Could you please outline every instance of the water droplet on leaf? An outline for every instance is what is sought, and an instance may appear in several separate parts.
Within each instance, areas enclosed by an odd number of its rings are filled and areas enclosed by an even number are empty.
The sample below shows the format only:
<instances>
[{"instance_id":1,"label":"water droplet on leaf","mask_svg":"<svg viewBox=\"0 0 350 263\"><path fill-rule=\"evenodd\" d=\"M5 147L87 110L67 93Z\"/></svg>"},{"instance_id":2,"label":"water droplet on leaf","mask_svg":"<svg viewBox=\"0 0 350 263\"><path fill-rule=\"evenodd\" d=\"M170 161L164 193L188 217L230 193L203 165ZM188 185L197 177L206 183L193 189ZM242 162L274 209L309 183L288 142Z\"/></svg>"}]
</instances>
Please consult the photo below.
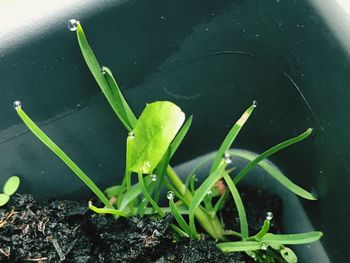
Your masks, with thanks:
<instances>
[{"instance_id":1,"label":"water droplet on leaf","mask_svg":"<svg viewBox=\"0 0 350 263\"><path fill-rule=\"evenodd\" d=\"M271 221L273 218L273 213L271 212L267 212L266 216L266 220Z\"/></svg>"},{"instance_id":2,"label":"water droplet on leaf","mask_svg":"<svg viewBox=\"0 0 350 263\"><path fill-rule=\"evenodd\" d=\"M70 19L68 22L68 29L71 31L76 31L80 22L78 20L74 19Z\"/></svg>"},{"instance_id":3,"label":"water droplet on leaf","mask_svg":"<svg viewBox=\"0 0 350 263\"><path fill-rule=\"evenodd\" d=\"M172 191L168 191L166 195L167 199L170 200L174 199L174 193Z\"/></svg>"},{"instance_id":4,"label":"water droplet on leaf","mask_svg":"<svg viewBox=\"0 0 350 263\"><path fill-rule=\"evenodd\" d=\"M13 104L13 108L16 110L20 109L22 106L21 102L19 101L14 101Z\"/></svg>"},{"instance_id":5,"label":"water droplet on leaf","mask_svg":"<svg viewBox=\"0 0 350 263\"><path fill-rule=\"evenodd\" d=\"M226 152L224 155L224 160L226 164L228 164L232 163L231 156L230 154Z\"/></svg>"},{"instance_id":6,"label":"water droplet on leaf","mask_svg":"<svg viewBox=\"0 0 350 263\"><path fill-rule=\"evenodd\" d=\"M255 109L258 105L258 103L255 99L253 102L253 106Z\"/></svg>"},{"instance_id":7,"label":"water droplet on leaf","mask_svg":"<svg viewBox=\"0 0 350 263\"><path fill-rule=\"evenodd\" d=\"M261 250L267 250L268 246L265 242L262 242L261 245Z\"/></svg>"},{"instance_id":8,"label":"water droplet on leaf","mask_svg":"<svg viewBox=\"0 0 350 263\"><path fill-rule=\"evenodd\" d=\"M128 137L131 139L134 139L135 137L134 131L133 133L132 131L128 133Z\"/></svg>"},{"instance_id":9,"label":"water droplet on leaf","mask_svg":"<svg viewBox=\"0 0 350 263\"><path fill-rule=\"evenodd\" d=\"M157 179L157 175L155 174L151 174L150 177L152 182L156 182Z\"/></svg>"}]
</instances>

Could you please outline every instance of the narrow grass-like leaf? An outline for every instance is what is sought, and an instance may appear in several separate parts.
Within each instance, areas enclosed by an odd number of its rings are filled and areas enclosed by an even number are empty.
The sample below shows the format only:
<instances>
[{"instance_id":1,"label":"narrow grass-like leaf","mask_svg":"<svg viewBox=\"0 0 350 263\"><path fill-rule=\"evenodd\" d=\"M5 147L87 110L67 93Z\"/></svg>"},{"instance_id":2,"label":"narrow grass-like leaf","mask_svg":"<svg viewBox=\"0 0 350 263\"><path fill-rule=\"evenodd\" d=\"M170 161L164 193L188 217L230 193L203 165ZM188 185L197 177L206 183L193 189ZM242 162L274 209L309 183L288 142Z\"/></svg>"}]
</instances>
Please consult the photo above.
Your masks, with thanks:
<instances>
[{"instance_id":1,"label":"narrow grass-like leaf","mask_svg":"<svg viewBox=\"0 0 350 263\"><path fill-rule=\"evenodd\" d=\"M215 214L222 209L228 196L229 191L226 190L224 193L224 194L221 195L219 199L216 203L213 209Z\"/></svg>"},{"instance_id":2,"label":"narrow grass-like leaf","mask_svg":"<svg viewBox=\"0 0 350 263\"><path fill-rule=\"evenodd\" d=\"M195 216L195 213L196 209L200 209L199 206L207 194L207 193L219 179L223 176L224 168L225 168L224 164L221 164L217 169L216 171L215 171L211 174L209 176L201 185L196 191L191 203L189 207L189 225L191 229L192 233L198 234L197 233L197 232L194 220Z\"/></svg>"},{"instance_id":3,"label":"narrow grass-like leaf","mask_svg":"<svg viewBox=\"0 0 350 263\"><path fill-rule=\"evenodd\" d=\"M166 152L170 144L173 140L180 129L185 119L185 115L177 105L167 101L158 101L153 103L147 104L139 118L133 130L135 137L131 146L131 170L137 173L140 172L144 174L150 174L156 168Z\"/></svg>"},{"instance_id":4,"label":"narrow grass-like leaf","mask_svg":"<svg viewBox=\"0 0 350 263\"><path fill-rule=\"evenodd\" d=\"M287 140L272 147L266 151L261 154L245 166L240 172L234 179L235 184L237 184L251 169L261 161L266 158L267 158L273 154L291 145L301 141L308 137L312 132L312 131L311 127L303 133L293 138Z\"/></svg>"},{"instance_id":5,"label":"narrow grass-like leaf","mask_svg":"<svg viewBox=\"0 0 350 263\"><path fill-rule=\"evenodd\" d=\"M193 116L191 115L186 121L181 128L171 143L170 148L171 149L170 158L174 155L176 151L185 137L192 123Z\"/></svg>"},{"instance_id":6,"label":"narrow grass-like leaf","mask_svg":"<svg viewBox=\"0 0 350 263\"><path fill-rule=\"evenodd\" d=\"M147 193L152 197L152 195L154 188L156 185L156 183L150 179L151 175L148 175L143 177L144 181L149 180L147 181L151 183L145 183ZM143 198L139 204L138 207L138 214L142 217L144 214L146 207L147 209L148 203L149 203L147 198L145 197L143 197ZM157 202L157 201L153 199L156 204Z\"/></svg>"},{"instance_id":7,"label":"narrow grass-like leaf","mask_svg":"<svg viewBox=\"0 0 350 263\"><path fill-rule=\"evenodd\" d=\"M164 212L161 209L149 194L146 187L144 183L143 176L141 172L138 173L138 178L141 189L144 195L147 200L155 209L159 214L162 218L164 216Z\"/></svg>"},{"instance_id":8,"label":"narrow grass-like leaf","mask_svg":"<svg viewBox=\"0 0 350 263\"><path fill-rule=\"evenodd\" d=\"M188 238L189 236L189 235L177 226L173 224L171 224L171 226L175 232L177 232L181 237L185 237Z\"/></svg>"},{"instance_id":9,"label":"narrow grass-like leaf","mask_svg":"<svg viewBox=\"0 0 350 263\"><path fill-rule=\"evenodd\" d=\"M130 168L131 162L131 148L130 146L134 139L134 135L130 135L130 133L127 137L126 142L126 150L125 167L125 171L123 180L120 188L119 189L117 196L117 201L118 207L120 207L124 192L129 192L131 187L131 178L132 172Z\"/></svg>"},{"instance_id":10,"label":"narrow grass-like leaf","mask_svg":"<svg viewBox=\"0 0 350 263\"><path fill-rule=\"evenodd\" d=\"M260 250L261 246L261 242L255 241L239 241L235 242L226 242L218 243L217 246L220 249L224 252L234 252L247 251Z\"/></svg>"},{"instance_id":11,"label":"narrow grass-like leaf","mask_svg":"<svg viewBox=\"0 0 350 263\"><path fill-rule=\"evenodd\" d=\"M118 101L117 94L120 94L122 99L121 91L112 90L112 89L108 80L113 84L113 77L110 75L106 77L103 73L102 69L95 56L88 42L82 27L79 23L77 30L77 37L80 48L83 56L87 65L95 79L108 101L114 111L125 127L130 131L131 131L133 127L129 120L126 116L125 112L129 107L125 108L124 102L126 100L124 99ZM118 86L113 87L118 89Z\"/></svg>"},{"instance_id":12,"label":"narrow grass-like leaf","mask_svg":"<svg viewBox=\"0 0 350 263\"><path fill-rule=\"evenodd\" d=\"M186 201L181 193L177 191L177 189L171 184L167 178L164 181L165 186L171 191L175 194L175 196L179 199L185 204L187 204Z\"/></svg>"},{"instance_id":13,"label":"narrow grass-like leaf","mask_svg":"<svg viewBox=\"0 0 350 263\"><path fill-rule=\"evenodd\" d=\"M138 182L131 187L130 191L123 194L122 197L120 204L118 207L119 210L123 210L124 211L126 207L136 199L142 192L141 186ZM145 183L147 184L147 180Z\"/></svg>"},{"instance_id":14,"label":"narrow grass-like leaf","mask_svg":"<svg viewBox=\"0 0 350 263\"><path fill-rule=\"evenodd\" d=\"M294 245L310 243L317 241L322 237L323 233L318 231L314 231L310 232L294 234L274 234L268 233L264 235L261 239L261 241L275 243L286 245Z\"/></svg>"},{"instance_id":15,"label":"narrow grass-like leaf","mask_svg":"<svg viewBox=\"0 0 350 263\"><path fill-rule=\"evenodd\" d=\"M225 138L218 151L217 152L210 170L210 174L211 173L216 170L219 165L222 158L225 152L229 150L232 144L239 133L241 129L253 111L256 106L252 105L246 110L240 118L233 126Z\"/></svg>"},{"instance_id":16,"label":"narrow grass-like leaf","mask_svg":"<svg viewBox=\"0 0 350 263\"><path fill-rule=\"evenodd\" d=\"M144 214L153 214L157 213L154 208L147 207L144 212ZM183 215L187 215L188 214L188 210L186 209L177 207L179 214ZM165 213L171 213L172 211L170 207L160 207L161 210ZM127 209L126 211L128 211Z\"/></svg>"},{"instance_id":17,"label":"narrow grass-like leaf","mask_svg":"<svg viewBox=\"0 0 350 263\"><path fill-rule=\"evenodd\" d=\"M113 208L104 194L86 174L66 155L47 135L36 125L22 109L21 107L16 109L19 116L26 125L33 133L36 137L62 160L92 191L102 201L106 207Z\"/></svg>"},{"instance_id":18,"label":"narrow grass-like leaf","mask_svg":"<svg viewBox=\"0 0 350 263\"><path fill-rule=\"evenodd\" d=\"M154 198L157 203L158 201L160 196L161 190L163 186L167 168L168 167L171 156L171 146L170 146L164 156L160 163L157 167L155 171L155 173L157 176L157 186Z\"/></svg>"},{"instance_id":19,"label":"narrow grass-like leaf","mask_svg":"<svg viewBox=\"0 0 350 263\"><path fill-rule=\"evenodd\" d=\"M0 193L0 207L3 206L9 201L10 197L6 194Z\"/></svg>"},{"instance_id":20,"label":"narrow grass-like leaf","mask_svg":"<svg viewBox=\"0 0 350 263\"><path fill-rule=\"evenodd\" d=\"M17 176L10 176L12 177L8 178L3 187L3 191L6 195L10 196L14 194L17 190L19 188L20 182L20 178Z\"/></svg>"},{"instance_id":21,"label":"narrow grass-like leaf","mask_svg":"<svg viewBox=\"0 0 350 263\"><path fill-rule=\"evenodd\" d=\"M194 174L190 177L189 184L189 188L192 194L194 195L195 191L195 189L196 175Z\"/></svg>"},{"instance_id":22,"label":"narrow grass-like leaf","mask_svg":"<svg viewBox=\"0 0 350 263\"><path fill-rule=\"evenodd\" d=\"M256 164L259 166L263 169L280 183L288 189L297 195L303 198L310 200L316 200L316 197L315 197L310 193L299 186L295 184L286 177L278 168L268 161L266 160L262 160ZM240 157L248 160L252 162L257 159L256 155L247 151L241 150L233 150L229 152L231 155Z\"/></svg>"},{"instance_id":23,"label":"narrow grass-like leaf","mask_svg":"<svg viewBox=\"0 0 350 263\"><path fill-rule=\"evenodd\" d=\"M131 129L135 126L137 119L125 99L110 69L106 67L102 67L102 72L103 72L110 87L113 97L113 102L118 111L122 117L123 119L127 120L130 127Z\"/></svg>"},{"instance_id":24,"label":"narrow grass-like leaf","mask_svg":"<svg viewBox=\"0 0 350 263\"><path fill-rule=\"evenodd\" d=\"M289 263L297 263L298 261L298 259L294 252L289 248L287 247L285 247L280 250L280 253L284 260L285 260Z\"/></svg>"},{"instance_id":25,"label":"narrow grass-like leaf","mask_svg":"<svg viewBox=\"0 0 350 263\"><path fill-rule=\"evenodd\" d=\"M112 208L99 208L93 205L92 204L90 201L88 206L89 208L90 209L96 213L101 214L111 214L124 217L128 217L129 215L123 211L114 209Z\"/></svg>"},{"instance_id":26,"label":"narrow grass-like leaf","mask_svg":"<svg viewBox=\"0 0 350 263\"><path fill-rule=\"evenodd\" d=\"M262 227L258 233L251 238L256 238L261 239L268 231L270 227L270 221L265 219Z\"/></svg>"},{"instance_id":27,"label":"narrow grass-like leaf","mask_svg":"<svg viewBox=\"0 0 350 263\"><path fill-rule=\"evenodd\" d=\"M241 234L235 231L231 230L225 230L224 233L225 236L233 236L237 237L241 239L242 238Z\"/></svg>"},{"instance_id":28,"label":"narrow grass-like leaf","mask_svg":"<svg viewBox=\"0 0 350 263\"><path fill-rule=\"evenodd\" d=\"M243 203L240 196L238 191L230 176L225 172L224 173L224 179L231 193L237 209L239 217L241 234L243 240L247 238L249 234L248 231L248 226L246 214Z\"/></svg>"},{"instance_id":29,"label":"narrow grass-like leaf","mask_svg":"<svg viewBox=\"0 0 350 263\"><path fill-rule=\"evenodd\" d=\"M127 191L130 191L131 185L131 153L132 148L131 146L135 138L133 137L135 136L128 136L126 142L126 154L125 175L126 187Z\"/></svg>"},{"instance_id":30,"label":"narrow grass-like leaf","mask_svg":"<svg viewBox=\"0 0 350 263\"><path fill-rule=\"evenodd\" d=\"M178 209L173 200L174 199L170 199L169 201L169 205L173 214L175 219L184 232L191 236L195 238L197 238L197 237L194 232L193 234L190 228L180 213Z\"/></svg>"},{"instance_id":31,"label":"narrow grass-like leaf","mask_svg":"<svg viewBox=\"0 0 350 263\"><path fill-rule=\"evenodd\" d=\"M156 183L150 184L150 186L147 190L152 197L152 193L156 187L156 192L154 196L154 199L157 204L159 199L159 198L164 182L164 180L166 173L167 166L169 165L171 151L170 146L167 150L161 161L157 167L156 168L154 172L156 176ZM142 217L142 211L147 207L148 203L147 198L140 203L140 205L139 210Z\"/></svg>"}]
</instances>

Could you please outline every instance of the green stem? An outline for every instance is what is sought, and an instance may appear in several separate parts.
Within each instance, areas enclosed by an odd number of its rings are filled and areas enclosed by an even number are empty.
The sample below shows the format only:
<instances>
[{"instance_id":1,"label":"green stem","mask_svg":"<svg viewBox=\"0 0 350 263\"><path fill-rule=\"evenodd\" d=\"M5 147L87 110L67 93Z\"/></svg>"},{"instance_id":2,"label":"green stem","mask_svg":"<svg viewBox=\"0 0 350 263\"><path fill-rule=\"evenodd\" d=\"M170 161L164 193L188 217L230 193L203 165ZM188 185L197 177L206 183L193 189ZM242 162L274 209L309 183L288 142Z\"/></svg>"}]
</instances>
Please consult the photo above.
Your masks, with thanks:
<instances>
[{"instance_id":1,"label":"green stem","mask_svg":"<svg viewBox=\"0 0 350 263\"><path fill-rule=\"evenodd\" d=\"M213 217L204 212L202 209L196 209L195 215L197 220L210 236L217 240L225 240L226 238L224 237L223 228L217 216ZM167 175L169 179L178 191L182 196L181 198L186 206L189 207L191 203L193 197L190 191L183 183L171 166L167 166Z\"/></svg>"}]
</instances>

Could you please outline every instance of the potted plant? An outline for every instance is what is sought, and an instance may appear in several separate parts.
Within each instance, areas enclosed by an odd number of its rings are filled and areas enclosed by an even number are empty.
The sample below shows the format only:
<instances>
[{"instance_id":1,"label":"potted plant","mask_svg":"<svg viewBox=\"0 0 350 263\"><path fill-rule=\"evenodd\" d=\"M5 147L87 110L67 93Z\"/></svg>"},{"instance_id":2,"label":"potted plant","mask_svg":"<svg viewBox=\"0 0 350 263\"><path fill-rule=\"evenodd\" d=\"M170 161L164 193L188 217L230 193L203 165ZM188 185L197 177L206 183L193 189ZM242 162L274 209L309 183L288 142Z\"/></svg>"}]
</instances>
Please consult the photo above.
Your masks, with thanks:
<instances>
[{"instance_id":1,"label":"potted plant","mask_svg":"<svg viewBox=\"0 0 350 263\"><path fill-rule=\"evenodd\" d=\"M323 159L324 154L329 147L322 131L307 107L305 101L298 95L297 90L292 84L287 75L297 84L319 119L323 128L329 131L332 126L325 126L326 117L318 112L320 109L314 101L322 98L319 96L310 98L311 94L315 94L315 86L321 87L324 85L317 85L317 81L312 81L310 76L321 75L313 73L319 72L319 67L315 66L306 66L317 64L322 65L321 57L315 57L315 54L322 49L327 61L330 61L339 79L345 80L341 76L344 71L337 66L347 62L344 56L331 56L328 54L341 54L341 47L336 51L334 46L329 46L331 39L325 37L327 31L314 10L304 2L301 1L296 4L289 6L289 3L276 3L272 5L280 11L274 13L270 13L263 7L268 7L272 3L267 3L258 7L251 4L235 4L234 7L228 5L218 8L214 11L215 15L207 22L192 21L194 25L200 25L188 36L192 36L185 41L181 40L179 43L185 43L182 49L169 56L169 60L161 66L155 72L160 72L160 75L145 74L153 77L145 79L142 84L143 75L139 76L139 71L135 71L125 62L129 61L136 64L137 69L141 68L144 60L130 60L127 54L135 53L135 49L130 47L130 43L135 42L130 40L131 34L119 34L119 29L116 29L118 34L112 35L111 42L118 40L118 45L114 42L113 46L128 46L131 52L122 52L117 56L110 56L110 58L118 57L118 61L116 60L112 62L112 67L116 72L120 72L118 78L123 85L123 89L135 112L139 115L143 107L139 100L144 101L151 101L163 99L174 101L187 113L192 113L196 116L194 124L190 131L189 136L185 138L187 142L186 152L180 148L180 152L174 161L176 164L213 150L217 148L226 131L216 128L221 127L228 127L234 118L232 114L236 114L244 109L245 105L249 104L252 98L257 98L261 106L259 111L255 111L253 121L248 122L243 134L241 132L240 139L236 141L236 147L251 149L257 152L262 152L263 150L287 137L292 137L296 135L297 131L301 131L309 127L314 127L316 130L314 138L307 141L277 155L273 159L291 179L307 188L315 186L321 201L315 204L322 206L322 210L315 208L314 202L308 203L309 202L302 203L307 214L313 224L319 229L336 233L334 236L342 236L332 224L330 224L327 215L333 215L330 211L334 211L327 205L330 199L325 197L331 194L335 197L344 196L344 191L339 187L337 193L333 193L329 178L327 170L328 164L334 163L335 158L327 155L327 162L318 163L318 157ZM79 140L85 140L94 134L93 138L97 138L95 131L97 131L96 126L91 129L89 122L91 120L85 122L86 127L80 120L78 125L83 128L79 132L79 137L75 136L73 132L74 127L70 128L68 127L76 125L77 121L68 121L68 117L76 120L74 117L85 113L91 117L91 113L95 113L99 120L95 122L100 124L103 127L109 127L104 134L100 128L101 135L100 139L104 139L106 144L110 142L117 145L117 149L122 152L124 147L123 144L124 136L120 135L120 139L113 140L116 134L121 134L122 128L112 121L104 122L105 116L109 120L109 109L104 110L100 99L90 100L87 104L86 97L77 96L83 100L81 101L65 96L68 108L64 109L59 107L61 100L49 100L48 94L55 94L55 91L60 90L67 91L68 85L64 85L67 89L63 88L63 84L62 79L67 77L72 83L75 88L69 90L80 91L84 85L84 94L95 95L93 85L88 84L91 82L86 74L83 81L76 81L76 65L83 65L79 61L71 67L67 67L72 63L66 63L67 72L71 71L74 76L69 78L67 74L59 74L62 78L58 81L53 81L46 91L50 92L46 94L37 92L41 84L41 80L46 79L39 74L47 75L50 79L50 64L40 64L40 59L36 66L47 66L47 69L35 70L39 75L35 79L35 85L30 85L36 94L45 95L43 98L38 100L42 107L33 108L33 104L29 103L30 97L23 96L23 88L20 93L18 86L26 87L30 82L26 83L22 81L12 81L12 85L5 86L11 88L14 93L8 100L7 96L12 92L4 92L5 100L12 101L17 98L22 98L25 103L26 109L36 121L41 120L40 126L44 125L44 130L54 138L82 167L88 174L92 176L97 183L102 189L112 181L115 175L113 171L115 156L111 155L112 150L109 150L104 147L103 151L104 158L96 156L96 154L86 154L84 158L90 158L88 156L94 156L96 163L91 159L87 163L80 160L84 154L74 154L73 148L82 151L89 148L76 148L73 141L68 147L60 138L67 140L67 134L71 138L79 138ZM57 163L53 156L47 156L49 161L43 162L35 161L36 158L43 159L47 152L41 147L33 141L29 134L20 135L14 139L7 141L8 134L21 134L24 129L20 126L12 126L14 132L10 133L6 131L2 133L1 138L3 142L1 146L1 151L7 151L9 155L8 159L3 159L2 164L3 170L2 174L16 173L24 176L23 180L22 191L28 192L30 191L43 198L47 196L67 196L64 198L70 198L74 196L83 200L87 200L87 197L82 198L84 191L79 187L80 183L76 180L70 177L67 172L62 172L61 166L56 164ZM251 58L244 54L229 52L209 56L200 60L193 61L203 55L212 53L212 51L223 51L228 49L242 51L265 58L265 61L273 61L275 65L262 62L260 58ZM304 62L298 64L299 60L293 59L299 56L303 49L308 50L306 43L312 43L308 34L304 35L304 32L313 32L314 39L319 39L318 43L324 43L321 45L313 45L314 52L309 52L307 56L301 56ZM16 68L13 72L21 70L18 58L19 50L12 54L2 52L7 56L1 58L6 73L7 62L12 67L12 63L16 63ZM341 258L341 252L336 253L334 248L337 243L329 233L323 241L327 246L327 250L332 256L332 260ZM234 38L239 40L232 43L231 37L227 35L226 41L220 40L224 45L216 45L219 41L214 35L222 28L229 29L225 26L234 25L232 31L228 30ZM252 16L255 10L259 10L259 13L264 14L264 20L270 27L263 23L261 25L249 26L244 17L255 17L260 21L262 21L260 16ZM128 3L115 9L122 15L117 17L121 19L127 14L132 14L133 7ZM68 114L63 118L46 122L45 118L55 116L58 112L66 114L72 109L75 110L74 104L81 104L76 108L79 110L70 115ZM217 138L205 143L201 143L204 147L198 147L200 134L205 137L214 132L217 134ZM163 12L166 8L159 9L163 14L164 19L159 17L159 24L163 23L167 26L172 25L172 16ZM342 156L343 154L337 145L337 140L327 131L329 140ZM299 223L298 225L299 229L295 229L289 232L305 231L307 227L304 220L297 219L298 222L302 222L303 226ZM156 59L155 50L149 48L150 40L141 41L140 47L147 42L147 49ZM38 42L41 47L41 55L48 54L43 47L48 46L52 49L56 45L47 45L43 42ZM287 209L287 220L292 218L300 209L292 210ZM85 107L85 105L97 104L96 109L102 108L103 114L97 114L93 111L94 107ZM223 19L228 19L228 17L232 17L229 23L221 24L223 27L215 27L216 23ZM191 47L190 43L194 43L203 36L205 41L200 41L201 45L197 45L197 51ZM233 72L233 76L230 81L224 79L226 75L225 68ZM239 10L244 10L243 17L229 16L230 12L239 12ZM90 146L98 153L98 143L90 139ZM155 60L149 60L153 62L147 65L147 68L154 72L154 65L162 65L158 63L152 64ZM314 20L308 20L307 16L303 16L302 9L313 16ZM303 156L297 165L291 160L300 155ZM99 58L104 52L98 51L98 40L94 40L93 43L99 53ZM72 46L71 41L66 41L66 47L62 42L58 45L66 49L67 45ZM61 184L66 186L68 182L72 183L72 187L52 187ZM18 148L10 146L21 143L21 151L13 151ZM286 41L285 36L290 34L294 36L292 41ZM259 186L270 184L261 179L259 179ZM25 162L18 162L17 155L28 160ZM160 28L154 27L157 32L166 32L165 28ZM326 83L329 78L334 75L323 74ZM268 32L279 29L278 34L270 35ZM103 61L110 65L112 60L104 57ZM8 113L2 120L9 118L13 118L13 114ZM12 79L12 74L9 70L9 74L5 74L8 80ZM214 104L209 104L214 96L218 97ZM105 15L106 26L107 24L108 18L113 12ZM90 37L99 37L99 34L89 33ZM62 135L60 126L64 126L66 132ZM300 44L296 46L295 41L304 41L304 45ZM220 113L220 118L209 118L206 116L218 116L217 113ZM276 69L276 65L283 69L286 74ZM327 96L321 97L325 100L332 97L329 93ZM31 154L33 147L37 148L36 154ZM186 61L190 62L181 67L176 67ZM52 173L48 167L53 165L55 166ZM8 111L8 102L5 107L2 112ZM75 143L81 146L85 144L75 140ZM123 67L116 67L120 62L121 58ZM341 86L342 81L337 81L335 85ZM142 5L143 10L147 10L148 5ZM131 72L136 73L136 78L131 77ZM73 56L79 52L67 52ZM7 122L2 121L2 125L6 128ZM280 127L285 130L277 131L276 127ZM211 69L208 71L204 71L204 66ZM42 163L42 165L26 165L31 163L35 164ZM80 82L85 84L81 86L75 85ZM236 25L235 19L236 17L240 25ZM157 24L158 20L153 22L150 20L151 24ZM140 40L144 39L142 34L139 34ZM344 173L334 171L337 174L343 175ZM225 47L225 41L231 45ZM269 77L265 79L264 75L268 73ZM231 87L224 83L233 83ZM287 223L288 227L296 224ZM130 73L125 74L122 72L126 70ZM149 31L145 31L145 35L149 35ZM302 72L305 76L304 78L300 77ZM128 28L122 25L118 28ZM270 48L268 43L274 43ZM59 135L53 135L56 130ZM121 167L123 161L120 161L119 167ZM118 157L123 156L119 151ZM92 27L92 23L85 24ZM160 52L163 56L167 57L167 55ZM278 16L282 11L284 15ZM105 26L103 26L107 30L111 29ZM181 87L176 85L176 83L180 83ZM258 38L253 33L259 34ZM241 47L240 43L246 43ZM219 87L216 91L213 87ZM94 166L97 170L91 170ZM300 167L303 167L303 171L300 171ZM36 175L39 179L33 179ZM44 183L45 187L39 187ZM206 36L210 37L209 40L205 38ZM143 55L136 57L144 58ZM244 34L243 29L248 32ZM61 60L57 65L62 64ZM310 63L303 63L308 60ZM57 69L54 74L57 76ZM136 86L136 89L129 89ZM176 32L174 28L171 32ZM168 39L163 35L163 39ZM55 42L59 39L55 37ZM50 61L48 56L46 61ZM214 71L216 67L219 71ZM334 87L334 91L339 90ZM197 101L197 105L192 103ZM341 167L341 165L336 165L336 167ZM53 181L53 185L48 183ZM62 88L57 89L58 85ZM186 8L192 8L190 5ZM139 14L135 17L141 17ZM278 38L272 37L278 35ZM34 77L36 74L30 74ZM106 162L102 160L111 160ZM311 249L305 249L306 252ZM295 18L298 22L293 21ZM238 69L233 66L237 65ZM140 2L135 6L139 6ZM138 18L134 20L140 21ZM175 59L172 63L171 59ZM135 82L131 82L134 78ZM217 104L219 100L221 104ZM199 114L200 110L203 114ZM305 160L313 160L309 162ZM14 124L9 121L9 124ZM266 125L271 122L271 125ZM250 176L245 179L250 179ZM226 10L227 12L219 10Z\"/></svg>"},{"instance_id":2,"label":"potted plant","mask_svg":"<svg viewBox=\"0 0 350 263\"><path fill-rule=\"evenodd\" d=\"M125 173L121 184L110 187L103 192L30 118L23 110L21 101L15 101L13 105L19 116L29 129L71 169L90 189L105 207L99 208L89 202L89 208L98 214L112 214L116 220L121 217L128 218L133 216L156 215L161 222L170 211L176 222L170 225L178 237L185 237L199 240L203 239L197 230L198 222L205 232L218 242L216 246L224 252L244 252L256 262L297 262L297 258L293 251L285 246L315 242L323 235L320 231L284 235L269 233L270 222L273 218L273 213L268 211L261 229L254 234L250 234L245 208L236 186L252 168L258 164L284 186L294 193L306 199L315 200L314 196L292 182L275 167L263 160L274 153L306 138L311 134L312 129L281 143L254 157L245 153L235 154L251 161L232 179L229 174L233 171L228 166L232 161L229 149L243 126L257 105L256 100L233 126L221 145L213 160L207 178L196 188L195 179L196 167L188 176L185 184L168 164L191 126L192 116L185 121L185 115L177 105L167 101L158 101L147 105L138 119L136 117L123 96L110 70L106 67L101 67L90 47L79 21L72 19L68 23L69 30L76 31L79 44L86 63L113 110L129 133L126 142L126 154ZM70 255L69 260L77 260L76 255L72 254L70 249L64 252L55 237L56 232L46 238L51 241L58 255L58 260L53 257L27 257L32 253L17 253L13 257L11 252L16 246L7 246L7 251L1 249L2 255L11 260L37 261L54 260L64 261ZM224 219L219 214L226 202L230 193L237 210L240 231L233 229L225 229ZM28 217L28 211L33 213L27 205L27 212L4 212L2 224L4 233L12 234L13 228L10 224ZM147 246L159 243L162 237L160 232L156 229L151 234L143 239L143 245ZM169 207L162 207L158 204L163 184L169 190L166 195L169 202ZM28 236L29 223L22 229L22 236ZM132 185L133 173L137 174L138 182ZM24 241L20 246L21 250L27 246L28 241ZM38 229L45 235L45 224ZM142 260L139 255L133 260ZM178 197L178 202L174 202L174 197ZM39 209L35 214L41 213ZM186 221L184 214L188 217Z\"/></svg>"}]
</instances>

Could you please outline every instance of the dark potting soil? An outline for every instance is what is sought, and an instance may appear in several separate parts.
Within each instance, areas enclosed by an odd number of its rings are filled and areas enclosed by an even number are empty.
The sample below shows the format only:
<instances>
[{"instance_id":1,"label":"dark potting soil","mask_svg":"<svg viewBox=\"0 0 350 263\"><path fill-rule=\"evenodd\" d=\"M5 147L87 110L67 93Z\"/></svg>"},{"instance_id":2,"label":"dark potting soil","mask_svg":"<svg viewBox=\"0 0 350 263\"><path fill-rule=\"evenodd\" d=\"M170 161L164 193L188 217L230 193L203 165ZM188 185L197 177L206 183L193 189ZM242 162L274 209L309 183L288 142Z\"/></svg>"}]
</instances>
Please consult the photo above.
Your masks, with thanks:
<instances>
[{"instance_id":1,"label":"dark potting soil","mask_svg":"<svg viewBox=\"0 0 350 263\"><path fill-rule=\"evenodd\" d=\"M174 243L174 235L170 226L173 220L169 214L161 220L150 217L133 217L128 220L120 220L116 221L111 217L94 214L89 211L85 204L69 201L52 201L45 203L36 202L31 195L17 195L12 200L12 205L0 210L0 262L76 262L80 263L95 262L154 262L158 263L169 262L254 262L243 253L223 253L215 246L215 242L205 235L201 241L183 238ZM242 199L246 206L248 219L251 233L256 233L261 226L267 211L271 211L275 215L281 213L281 203L278 197L269 195L260 191L249 191L242 192ZM227 206L221 212L227 229L239 229L239 223L233 202L228 202ZM279 231L276 215L272 221L273 231Z\"/></svg>"}]
</instances>

